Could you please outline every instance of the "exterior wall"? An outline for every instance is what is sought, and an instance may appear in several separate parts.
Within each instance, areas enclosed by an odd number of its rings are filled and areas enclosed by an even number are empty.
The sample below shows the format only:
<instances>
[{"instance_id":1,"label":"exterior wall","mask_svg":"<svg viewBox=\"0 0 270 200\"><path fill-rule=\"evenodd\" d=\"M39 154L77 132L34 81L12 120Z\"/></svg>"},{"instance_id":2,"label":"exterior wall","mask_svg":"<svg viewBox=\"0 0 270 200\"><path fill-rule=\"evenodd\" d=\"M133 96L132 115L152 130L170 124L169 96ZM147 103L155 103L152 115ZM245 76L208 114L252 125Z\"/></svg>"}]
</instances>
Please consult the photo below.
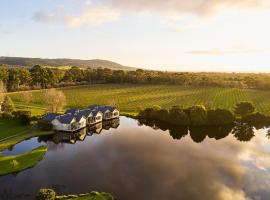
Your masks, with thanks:
<instances>
[{"instance_id":1,"label":"exterior wall","mask_svg":"<svg viewBox=\"0 0 270 200\"><path fill-rule=\"evenodd\" d=\"M112 117L112 112L111 112L108 110L104 112L103 115L103 119L106 120L113 118Z\"/></svg>"},{"instance_id":2,"label":"exterior wall","mask_svg":"<svg viewBox=\"0 0 270 200\"><path fill-rule=\"evenodd\" d=\"M119 118L119 112L116 108L113 112L113 118Z\"/></svg>"},{"instance_id":3,"label":"exterior wall","mask_svg":"<svg viewBox=\"0 0 270 200\"><path fill-rule=\"evenodd\" d=\"M87 127L86 126L86 118L82 117L80 121L79 120L78 125L79 129Z\"/></svg>"}]
</instances>

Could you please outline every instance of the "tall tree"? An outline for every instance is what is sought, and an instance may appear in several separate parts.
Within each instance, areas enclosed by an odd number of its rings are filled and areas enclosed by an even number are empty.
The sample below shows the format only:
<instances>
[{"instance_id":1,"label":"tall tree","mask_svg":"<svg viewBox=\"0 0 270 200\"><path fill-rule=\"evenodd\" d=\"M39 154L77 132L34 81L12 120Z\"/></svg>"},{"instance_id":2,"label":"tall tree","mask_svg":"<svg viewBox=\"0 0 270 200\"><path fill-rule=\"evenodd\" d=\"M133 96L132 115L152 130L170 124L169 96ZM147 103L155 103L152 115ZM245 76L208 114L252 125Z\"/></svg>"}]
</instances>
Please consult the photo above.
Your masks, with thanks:
<instances>
[{"instance_id":1,"label":"tall tree","mask_svg":"<svg viewBox=\"0 0 270 200\"><path fill-rule=\"evenodd\" d=\"M1 104L2 104L4 100L4 96L5 90L4 84L1 80L0 82L0 110L1 108Z\"/></svg>"},{"instance_id":2,"label":"tall tree","mask_svg":"<svg viewBox=\"0 0 270 200\"><path fill-rule=\"evenodd\" d=\"M249 102L239 102L241 103L237 103L235 107L234 112L235 114L241 116L242 119L248 115L253 113L255 110L255 108L253 104Z\"/></svg>"},{"instance_id":3,"label":"tall tree","mask_svg":"<svg viewBox=\"0 0 270 200\"><path fill-rule=\"evenodd\" d=\"M61 91L57 90L53 88L54 89L50 89L45 92L45 99L47 106L47 111L50 112L58 112L62 110L66 104L66 98L65 94Z\"/></svg>"},{"instance_id":4,"label":"tall tree","mask_svg":"<svg viewBox=\"0 0 270 200\"><path fill-rule=\"evenodd\" d=\"M8 96L5 96L4 99L1 109L3 112L3 113L8 114L12 114L12 113L15 109L12 99Z\"/></svg>"}]
</instances>

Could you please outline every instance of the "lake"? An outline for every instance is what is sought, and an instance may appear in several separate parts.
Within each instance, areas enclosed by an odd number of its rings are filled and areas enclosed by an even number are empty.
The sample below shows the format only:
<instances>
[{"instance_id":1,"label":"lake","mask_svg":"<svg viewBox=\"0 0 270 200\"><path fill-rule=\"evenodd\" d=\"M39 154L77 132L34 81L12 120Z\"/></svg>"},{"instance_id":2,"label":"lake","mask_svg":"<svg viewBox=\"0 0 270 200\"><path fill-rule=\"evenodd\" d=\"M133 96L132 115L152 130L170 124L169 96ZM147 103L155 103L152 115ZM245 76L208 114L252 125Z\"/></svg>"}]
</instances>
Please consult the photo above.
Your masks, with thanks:
<instances>
[{"instance_id":1,"label":"lake","mask_svg":"<svg viewBox=\"0 0 270 200\"><path fill-rule=\"evenodd\" d=\"M119 200L145 200L212 199L216 200L269 199L270 195L270 141L268 137L269 130L265 128L257 130L247 125L239 125L235 127L204 127L188 129L183 127L173 127L168 130L166 126L149 122L143 123L133 119L122 117L113 124L103 124L103 128L98 125L94 128L80 133L74 136L61 134L57 136L51 136L35 138L19 143L11 149L4 151L2 155L14 155L29 151L41 145L48 145L48 151L43 159L34 167L18 173L0 177L0 199L33 199L39 188L54 188L59 194L84 193L91 191L101 191L111 193Z\"/></svg>"}]
</instances>

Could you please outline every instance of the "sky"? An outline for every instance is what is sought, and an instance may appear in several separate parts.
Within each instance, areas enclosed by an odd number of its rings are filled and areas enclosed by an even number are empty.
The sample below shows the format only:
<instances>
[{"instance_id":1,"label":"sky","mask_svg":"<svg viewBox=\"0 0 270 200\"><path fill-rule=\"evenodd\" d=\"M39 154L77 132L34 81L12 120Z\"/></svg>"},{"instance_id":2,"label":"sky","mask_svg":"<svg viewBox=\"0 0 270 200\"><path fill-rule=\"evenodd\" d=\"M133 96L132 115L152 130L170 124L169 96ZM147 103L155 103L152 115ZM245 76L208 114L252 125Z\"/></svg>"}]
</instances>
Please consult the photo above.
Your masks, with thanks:
<instances>
[{"instance_id":1,"label":"sky","mask_svg":"<svg viewBox=\"0 0 270 200\"><path fill-rule=\"evenodd\" d=\"M1 0L0 5L0 56L55 58L104 59L113 61L128 66L166 71L201 71L270 72L270 28L269 24L270 14L270 0L160 0L29 0L25 1L19 0Z\"/></svg>"}]
</instances>

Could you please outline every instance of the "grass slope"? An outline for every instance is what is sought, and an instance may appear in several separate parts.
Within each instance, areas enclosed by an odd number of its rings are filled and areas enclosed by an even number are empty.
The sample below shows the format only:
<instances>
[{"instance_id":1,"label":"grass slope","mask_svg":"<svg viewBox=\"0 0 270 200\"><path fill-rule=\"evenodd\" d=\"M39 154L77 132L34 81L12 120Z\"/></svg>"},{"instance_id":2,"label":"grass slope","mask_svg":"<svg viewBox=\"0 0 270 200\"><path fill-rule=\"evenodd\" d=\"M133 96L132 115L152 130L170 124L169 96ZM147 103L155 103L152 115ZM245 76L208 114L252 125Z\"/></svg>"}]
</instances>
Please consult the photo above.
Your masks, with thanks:
<instances>
[{"instance_id":1,"label":"grass slope","mask_svg":"<svg viewBox=\"0 0 270 200\"><path fill-rule=\"evenodd\" d=\"M92 192L89 194L72 195L62 196L58 196L57 195L56 200L115 200L113 196L107 193Z\"/></svg>"},{"instance_id":2,"label":"grass slope","mask_svg":"<svg viewBox=\"0 0 270 200\"><path fill-rule=\"evenodd\" d=\"M31 139L30 138L39 136L44 135L48 135L54 133L51 131L41 131L37 129L33 130L32 129L31 133L23 133L11 138L9 138L0 142L0 151L2 151L18 143L27 139Z\"/></svg>"},{"instance_id":3,"label":"grass slope","mask_svg":"<svg viewBox=\"0 0 270 200\"><path fill-rule=\"evenodd\" d=\"M45 146L41 146L31 151L20 155L12 156L0 156L0 176L2 175L6 175L6 174L18 172L34 166L35 165L43 158L47 150L47 147Z\"/></svg>"},{"instance_id":4,"label":"grass slope","mask_svg":"<svg viewBox=\"0 0 270 200\"><path fill-rule=\"evenodd\" d=\"M17 134L22 134L29 130L30 126L21 125L21 122L19 120L9 119L0 119L0 140L14 135Z\"/></svg>"},{"instance_id":5,"label":"grass slope","mask_svg":"<svg viewBox=\"0 0 270 200\"><path fill-rule=\"evenodd\" d=\"M188 87L172 85L142 85L120 84L106 84L102 85L94 85L62 88L67 98L68 107L84 107L90 104L109 104L116 105L120 108L122 112L138 112L139 108L146 108L155 105L159 105L164 108L168 108L174 105L177 105L185 107L191 106L197 104L203 104L209 108L223 108L232 110L236 103L242 101L248 101L253 102L258 112L259 111L266 114L270 114L270 91L265 91L230 88L216 88ZM30 106L42 107L45 104L43 95L44 91L41 90L37 91L33 91L33 101ZM17 105L23 104L19 92L9 94Z\"/></svg>"}]
</instances>

